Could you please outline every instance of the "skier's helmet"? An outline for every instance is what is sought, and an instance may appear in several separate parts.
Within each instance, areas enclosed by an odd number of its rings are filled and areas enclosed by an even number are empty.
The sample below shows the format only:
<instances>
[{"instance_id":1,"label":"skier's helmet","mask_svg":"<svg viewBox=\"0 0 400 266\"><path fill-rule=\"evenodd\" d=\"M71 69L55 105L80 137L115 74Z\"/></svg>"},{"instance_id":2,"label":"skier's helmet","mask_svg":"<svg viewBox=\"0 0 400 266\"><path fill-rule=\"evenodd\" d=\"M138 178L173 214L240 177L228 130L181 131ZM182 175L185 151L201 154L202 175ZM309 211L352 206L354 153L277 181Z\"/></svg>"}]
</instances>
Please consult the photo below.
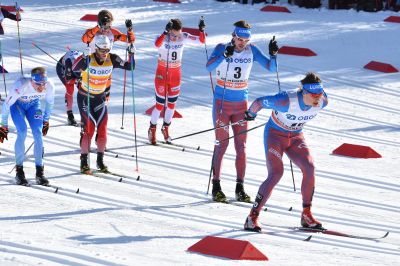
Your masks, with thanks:
<instances>
[{"instance_id":1,"label":"skier's helmet","mask_svg":"<svg viewBox=\"0 0 400 266\"><path fill-rule=\"evenodd\" d=\"M110 40L107 36L103 35L96 35L94 40L96 49L106 49L110 50L111 48L111 44Z\"/></svg>"}]
</instances>

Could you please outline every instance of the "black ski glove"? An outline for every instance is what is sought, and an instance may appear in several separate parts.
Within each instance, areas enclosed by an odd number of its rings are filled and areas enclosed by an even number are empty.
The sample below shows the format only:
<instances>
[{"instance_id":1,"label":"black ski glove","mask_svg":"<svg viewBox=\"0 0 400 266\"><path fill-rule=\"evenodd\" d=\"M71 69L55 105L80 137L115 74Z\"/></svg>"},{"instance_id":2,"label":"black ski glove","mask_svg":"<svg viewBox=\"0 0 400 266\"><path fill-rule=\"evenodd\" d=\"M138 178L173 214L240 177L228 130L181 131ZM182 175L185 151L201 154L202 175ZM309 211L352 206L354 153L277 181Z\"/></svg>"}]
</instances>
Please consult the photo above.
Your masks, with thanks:
<instances>
[{"instance_id":1,"label":"black ski glove","mask_svg":"<svg viewBox=\"0 0 400 266\"><path fill-rule=\"evenodd\" d=\"M166 24L164 34L168 34L172 29L173 25L173 23L170 19L169 22Z\"/></svg>"},{"instance_id":2,"label":"black ski glove","mask_svg":"<svg viewBox=\"0 0 400 266\"><path fill-rule=\"evenodd\" d=\"M275 56L277 53L279 49L278 44L277 46L277 41L275 40L275 36L272 36L274 37L270 40L269 45L269 53L271 56Z\"/></svg>"},{"instance_id":3,"label":"black ski glove","mask_svg":"<svg viewBox=\"0 0 400 266\"><path fill-rule=\"evenodd\" d=\"M255 118L256 116L251 115L249 111L246 111L245 113L244 120L248 121L252 121L256 119Z\"/></svg>"},{"instance_id":4,"label":"black ski glove","mask_svg":"<svg viewBox=\"0 0 400 266\"><path fill-rule=\"evenodd\" d=\"M232 45L232 43L228 45L225 48L224 54L223 54L225 58L227 58L231 57L234 53L234 45Z\"/></svg>"},{"instance_id":5,"label":"black ski glove","mask_svg":"<svg viewBox=\"0 0 400 266\"><path fill-rule=\"evenodd\" d=\"M125 22L126 27L128 31L131 31L133 27L132 20L130 19L126 19Z\"/></svg>"},{"instance_id":6,"label":"black ski glove","mask_svg":"<svg viewBox=\"0 0 400 266\"><path fill-rule=\"evenodd\" d=\"M135 54L136 50L135 46L132 44L130 44L127 49L127 50L129 54L130 55L131 55Z\"/></svg>"},{"instance_id":7,"label":"black ski glove","mask_svg":"<svg viewBox=\"0 0 400 266\"><path fill-rule=\"evenodd\" d=\"M204 32L206 25L203 17L202 16L199 22L198 27L198 28L200 32Z\"/></svg>"}]
</instances>

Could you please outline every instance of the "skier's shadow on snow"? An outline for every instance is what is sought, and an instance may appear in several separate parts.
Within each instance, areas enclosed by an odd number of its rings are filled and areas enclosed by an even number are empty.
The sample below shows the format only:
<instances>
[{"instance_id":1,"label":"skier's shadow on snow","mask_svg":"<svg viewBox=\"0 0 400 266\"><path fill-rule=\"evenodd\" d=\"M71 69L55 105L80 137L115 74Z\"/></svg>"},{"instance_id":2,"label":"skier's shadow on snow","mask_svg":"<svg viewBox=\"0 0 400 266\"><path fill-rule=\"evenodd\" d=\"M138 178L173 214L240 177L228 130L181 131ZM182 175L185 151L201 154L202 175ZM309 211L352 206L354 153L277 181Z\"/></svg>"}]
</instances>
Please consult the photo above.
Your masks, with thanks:
<instances>
[{"instance_id":1,"label":"skier's shadow on snow","mask_svg":"<svg viewBox=\"0 0 400 266\"><path fill-rule=\"evenodd\" d=\"M187 236L171 235L161 236L157 235L151 236L140 235L134 236L128 236L106 237L98 237L91 235L78 235L73 237L67 238L69 239L79 241L84 245L95 244L101 245L102 244L124 244L134 242L140 242L149 241L155 239L198 239L202 237L203 236Z\"/></svg>"},{"instance_id":2,"label":"skier's shadow on snow","mask_svg":"<svg viewBox=\"0 0 400 266\"><path fill-rule=\"evenodd\" d=\"M33 258L37 258L41 260L45 261L44 264L50 264L71 265L71 259L79 259L85 263L80 263L76 262L76 265L88 265L92 264L105 265L122 265L113 262L87 255L72 252L64 251L57 250L56 248L52 249L48 248L39 248L29 245L24 245L12 242L4 241L0 240L0 245L6 248L2 249L8 253L13 254L20 255Z\"/></svg>"},{"instance_id":3,"label":"skier's shadow on snow","mask_svg":"<svg viewBox=\"0 0 400 266\"><path fill-rule=\"evenodd\" d=\"M24 215L16 216L4 217L0 217L0 221L15 220L23 220L27 223L39 222L54 221L62 219L68 219L76 215L78 216L81 215L87 215L102 212L106 212L111 211L116 209L113 207L102 207L104 208L90 209L86 209L75 211L64 212L56 213L50 213L34 215Z\"/></svg>"}]
</instances>

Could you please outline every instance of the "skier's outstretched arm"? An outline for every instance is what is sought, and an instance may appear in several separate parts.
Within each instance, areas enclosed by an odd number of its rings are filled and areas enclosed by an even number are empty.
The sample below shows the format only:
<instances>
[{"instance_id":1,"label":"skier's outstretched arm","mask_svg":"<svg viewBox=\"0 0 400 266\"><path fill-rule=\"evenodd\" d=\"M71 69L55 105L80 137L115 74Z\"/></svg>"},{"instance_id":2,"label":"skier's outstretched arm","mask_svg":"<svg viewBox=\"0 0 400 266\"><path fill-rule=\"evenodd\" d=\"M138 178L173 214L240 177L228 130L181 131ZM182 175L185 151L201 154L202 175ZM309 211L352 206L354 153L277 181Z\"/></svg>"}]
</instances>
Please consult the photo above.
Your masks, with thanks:
<instances>
[{"instance_id":1,"label":"skier's outstretched arm","mask_svg":"<svg viewBox=\"0 0 400 266\"><path fill-rule=\"evenodd\" d=\"M272 72L275 72L277 68L276 67L276 56L274 55L270 56L270 59L256 46L254 44L250 44L251 50L252 48L253 57L254 61L256 61L264 68Z\"/></svg>"},{"instance_id":2,"label":"skier's outstretched arm","mask_svg":"<svg viewBox=\"0 0 400 266\"><path fill-rule=\"evenodd\" d=\"M114 68L118 68L131 71L131 60L132 56L129 56L129 60L127 61L125 61L118 56L118 55L110 53L110 57ZM134 61L133 68L134 69L135 67L135 63Z\"/></svg>"},{"instance_id":3,"label":"skier's outstretched arm","mask_svg":"<svg viewBox=\"0 0 400 266\"><path fill-rule=\"evenodd\" d=\"M282 92L275 95L270 96L266 96L260 97L253 101L253 102L248 110L248 113L253 117L255 117L260 110L263 109L270 109L277 110L283 112L287 112L289 107L289 98L287 92Z\"/></svg>"},{"instance_id":4,"label":"skier's outstretched arm","mask_svg":"<svg viewBox=\"0 0 400 266\"><path fill-rule=\"evenodd\" d=\"M91 43L94 38L96 34L100 29L100 28L97 24L96 26L85 31L85 32L82 37L82 41L85 43Z\"/></svg>"}]
</instances>

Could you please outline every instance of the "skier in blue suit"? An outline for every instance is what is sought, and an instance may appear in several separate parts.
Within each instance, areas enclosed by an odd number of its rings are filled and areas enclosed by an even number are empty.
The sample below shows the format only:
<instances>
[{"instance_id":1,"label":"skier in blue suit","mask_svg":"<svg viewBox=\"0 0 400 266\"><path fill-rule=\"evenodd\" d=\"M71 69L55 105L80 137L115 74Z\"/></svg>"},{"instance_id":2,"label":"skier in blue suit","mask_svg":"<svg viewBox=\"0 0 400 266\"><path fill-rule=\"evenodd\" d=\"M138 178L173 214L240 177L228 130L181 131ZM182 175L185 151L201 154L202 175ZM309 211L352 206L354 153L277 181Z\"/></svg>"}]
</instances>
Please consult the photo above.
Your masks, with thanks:
<instances>
[{"instance_id":1,"label":"skier in blue suit","mask_svg":"<svg viewBox=\"0 0 400 266\"><path fill-rule=\"evenodd\" d=\"M21 77L15 81L11 90L2 107L2 118L0 130L0 140L1 144L7 138L8 130L8 117L10 113L13 121L17 130L17 138L15 144L16 174L16 185L30 186L24 175L23 167L25 148L25 141L27 134L27 125L25 119L26 118L31 128L32 134L34 138L34 151L36 170L36 183L40 185L48 185L49 181L45 178L42 158L43 144L42 135L45 136L49 128L49 120L54 104L54 87L53 82L47 79L47 74L45 68L41 67L37 67L31 70L31 77ZM46 102L44 113L42 111L40 101L43 97Z\"/></svg>"},{"instance_id":2,"label":"skier in blue suit","mask_svg":"<svg viewBox=\"0 0 400 266\"><path fill-rule=\"evenodd\" d=\"M264 145L268 174L267 178L261 185L252 208L248 216L244 225L244 229L247 230L261 232L261 227L258 222L259 213L271 195L274 188L283 176L284 169L282 159L284 152L301 170L303 175L301 188L303 211L301 215L301 223L302 227L316 228L321 229L323 224L315 219L312 214L311 209L315 185L315 168L312 156L304 137L302 130L305 124L317 116L320 111L328 105L328 97L324 90L321 80L317 74L310 72L301 81L301 88L296 90L284 91L275 95L260 97L255 100L245 114L245 120L250 121L254 120L258 112L262 109L272 109L271 115L269 120L265 127L264 134Z\"/></svg>"},{"instance_id":3,"label":"skier in blue suit","mask_svg":"<svg viewBox=\"0 0 400 266\"><path fill-rule=\"evenodd\" d=\"M232 33L232 38L230 43L221 43L217 45L207 63L206 67L209 72L216 70L216 83L213 104L213 116L214 126L222 128L214 133L219 145L215 146L213 157L213 165L212 196L214 201L223 202L227 200L223 192L220 184L222 163L229 141L221 141L229 138L229 129L225 126L233 123L232 128L234 135L234 142L236 153L236 183L235 196L238 201L251 202L249 195L245 192L243 182L244 184L246 165L246 149L247 133L239 133L247 130L247 121L244 121L244 114L248 107L249 79L252 67L254 62L258 62L262 67L272 72L276 71L276 55L279 49L276 41L272 39L269 45L270 59L255 45L250 43L251 37L251 25L243 20L234 23L235 28Z\"/></svg>"}]
</instances>

